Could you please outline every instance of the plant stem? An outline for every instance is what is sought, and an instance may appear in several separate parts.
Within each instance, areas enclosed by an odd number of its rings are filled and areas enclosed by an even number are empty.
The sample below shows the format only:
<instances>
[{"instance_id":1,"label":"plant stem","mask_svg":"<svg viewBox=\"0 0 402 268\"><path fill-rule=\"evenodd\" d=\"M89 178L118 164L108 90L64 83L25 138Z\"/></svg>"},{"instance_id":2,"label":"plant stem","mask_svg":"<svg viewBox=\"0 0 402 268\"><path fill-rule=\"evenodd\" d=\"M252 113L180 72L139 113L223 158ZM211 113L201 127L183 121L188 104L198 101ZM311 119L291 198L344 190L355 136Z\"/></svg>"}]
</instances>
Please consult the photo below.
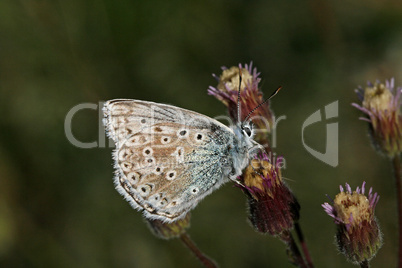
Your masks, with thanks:
<instances>
[{"instance_id":1,"label":"plant stem","mask_svg":"<svg viewBox=\"0 0 402 268\"><path fill-rule=\"evenodd\" d=\"M288 248L288 253L290 256L292 262L299 267L304 268L308 268L302 256L301 255L296 243L295 243L294 239L292 235L289 231L283 231L279 236L281 240L287 244Z\"/></svg>"},{"instance_id":2,"label":"plant stem","mask_svg":"<svg viewBox=\"0 0 402 268\"><path fill-rule=\"evenodd\" d=\"M309 268L314 268L314 267L309 251L306 243L300 226L298 222L296 222L295 225L295 230L298 238L301 245L304 256Z\"/></svg>"},{"instance_id":3,"label":"plant stem","mask_svg":"<svg viewBox=\"0 0 402 268\"><path fill-rule=\"evenodd\" d=\"M370 266L369 262L366 260L362 262L361 261L360 266L362 268L369 268Z\"/></svg>"},{"instance_id":4,"label":"plant stem","mask_svg":"<svg viewBox=\"0 0 402 268\"><path fill-rule=\"evenodd\" d=\"M402 193L401 162L400 156L398 153L393 159L393 166L395 179L397 195L397 203L398 217L399 241L398 262L398 266L396 267L402 268Z\"/></svg>"},{"instance_id":5,"label":"plant stem","mask_svg":"<svg viewBox=\"0 0 402 268\"><path fill-rule=\"evenodd\" d=\"M210 268L216 268L218 267L215 262L206 255L199 249L186 232L185 232L179 236L181 240L193 253L201 262L205 267Z\"/></svg>"}]
</instances>

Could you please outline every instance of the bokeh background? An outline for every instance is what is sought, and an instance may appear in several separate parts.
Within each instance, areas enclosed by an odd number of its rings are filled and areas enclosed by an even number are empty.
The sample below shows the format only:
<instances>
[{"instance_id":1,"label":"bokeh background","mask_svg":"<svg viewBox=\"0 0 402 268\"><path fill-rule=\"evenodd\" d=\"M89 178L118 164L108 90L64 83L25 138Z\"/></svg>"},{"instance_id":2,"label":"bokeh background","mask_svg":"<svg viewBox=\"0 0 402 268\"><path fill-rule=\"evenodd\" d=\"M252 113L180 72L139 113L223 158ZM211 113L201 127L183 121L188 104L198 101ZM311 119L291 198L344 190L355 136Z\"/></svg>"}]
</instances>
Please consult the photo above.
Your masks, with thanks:
<instances>
[{"instance_id":1,"label":"bokeh background","mask_svg":"<svg viewBox=\"0 0 402 268\"><path fill-rule=\"evenodd\" d=\"M111 147L104 146L86 149L75 147L66 137L64 125L67 113L79 103L95 104L113 98L132 98L172 104L214 117L226 113L224 106L206 93L207 86L217 84L210 74L219 74L221 65L230 66L252 61L261 73L263 90L267 96L280 84L284 88L271 103L276 116L287 116L278 124L276 153L285 157L287 166L283 173L301 204L301 224L316 267L353 267L336 250L334 244L335 226L319 205L327 200L325 193L334 196L338 191L338 185L349 182L354 189L364 181L382 196L375 211L382 228L385 243L372 263L372 267L396 267L396 198L390 163L371 149L365 123L357 119L362 114L349 104L357 100L353 90L367 81L383 80L395 77L397 85L402 85L402 6L399 0L293 1L214 1L54 0L1 0L0 8L0 267L187 267L200 265L179 240L164 241L154 237L147 228L140 214L132 209L113 188ZM275 238L256 233L248 224L245 196L229 183L203 200L192 213L192 225L188 232L202 250L224 267L293 267L287 260L284 244ZM334 101L339 101L339 117L310 126L305 132L307 145L325 152L326 123L339 122L339 165L334 168L315 158L306 151L301 140L302 123L315 111ZM82 109L72 118L72 132L77 141L102 143L103 133L97 109Z\"/></svg>"}]
</instances>

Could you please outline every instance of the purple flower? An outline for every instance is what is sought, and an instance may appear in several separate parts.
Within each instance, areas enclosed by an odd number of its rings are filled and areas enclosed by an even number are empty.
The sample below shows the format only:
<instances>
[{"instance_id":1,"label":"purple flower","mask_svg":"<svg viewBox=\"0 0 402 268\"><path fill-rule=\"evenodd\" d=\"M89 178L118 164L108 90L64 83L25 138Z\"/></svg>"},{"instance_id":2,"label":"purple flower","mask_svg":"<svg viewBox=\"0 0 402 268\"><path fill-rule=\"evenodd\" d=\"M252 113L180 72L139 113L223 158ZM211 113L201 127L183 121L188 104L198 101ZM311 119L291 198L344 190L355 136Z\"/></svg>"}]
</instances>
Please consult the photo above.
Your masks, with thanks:
<instances>
[{"instance_id":1,"label":"purple flower","mask_svg":"<svg viewBox=\"0 0 402 268\"><path fill-rule=\"evenodd\" d=\"M400 99L402 88L399 87L395 89L394 84L394 80L393 77L390 81L386 81L385 85L377 81L374 85L368 81L368 86L364 89L360 87L355 90L362 104L361 105L354 103L352 105L365 113L367 116L360 119L369 122L369 130L372 141L376 149L383 153L391 158L399 154L402 150L402 116L400 112L401 103Z\"/></svg>"},{"instance_id":2,"label":"purple flower","mask_svg":"<svg viewBox=\"0 0 402 268\"><path fill-rule=\"evenodd\" d=\"M238 185L248 197L248 201L250 217L249 218L256 230L263 233L268 233L272 235L279 235L284 232L292 229L295 221L299 220L299 214L300 206L295 197L288 187L284 184L279 166L281 165L282 158L278 158L275 166L270 163L267 155L264 153L251 161L250 165L248 166L240 179L241 185Z\"/></svg>"},{"instance_id":3,"label":"purple flower","mask_svg":"<svg viewBox=\"0 0 402 268\"><path fill-rule=\"evenodd\" d=\"M245 64L244 69L240 63L239 66L233 66L229 68L222 67L222 73L219 77L214 74L212 75L218 80L218 85L215 87L210 86L208 89L208 94L214 96L228 107L229 115L234 122L243 121L251 111L264 101L263 94L259 87L259 82L261 81L260 74L257 69L252 67L252 61L249 65ZM252 113L251 119L258 130L254 139L265 147L269 152L267 133L270 133L274 122L274 115L268 104L264 104ZM242 81L240 89L240 118L238 118L238 99L239 83L240 69L241 71Z\"/></svg>"},{"instance_id":4,"label":"purple flower","mask_svg":"<svg viewBox=\"0 0 402 268\"><path fill-rule=\"evenodd\" d=\"M291 230L299 217L300 206L295 197L288 187L283 183L280 167L284 161L283 158L278 158L276 163L272 164L267 154L263 152L250 162L249 166L244 170L243 174L239 179L239 186L247 196L250 215L249 218L252 224L259 232L266 233L273 235L280 235L287 231ZM263 145L267 152L271 151L268 140L268 133L270 133L274 120L274 115L267 103L255 110L254 109L264 102L263 95L259 87L260 78L257 69L252 67L252 63L243 67L241 64L228 68L222 67L223 72L220 76L212 75L218 80L218 85L215 87L210 86L207 93L214 96L228 107L229 115L234 122L243 121L253 111L251 118L255 128L259 130L255 135L254 140ZM240 88L240 119L238 117L239 82L242 77Z\"/></svg>"},{"instance_id":5,"label":"purple flower","mask_svg":"<svg viewBox=\"0 0 402 268\"><path fill-rule=\"evenodd\" d=\"M374 214L375 207L379 199L377 193L373 193L372 188L369 189L368 198L365 194L365 182L363 182L362 187L357 187L356 191L352 191L351 187L346 182L346 191L340 185L340 192L331 203L324 203L322 206L327 214L333 218L337 228L336 240L338 248L346 257L350 261L356 264L370 261L375 255L382 245L382 235L378 224Z\"/></svg>"}]
</instances>

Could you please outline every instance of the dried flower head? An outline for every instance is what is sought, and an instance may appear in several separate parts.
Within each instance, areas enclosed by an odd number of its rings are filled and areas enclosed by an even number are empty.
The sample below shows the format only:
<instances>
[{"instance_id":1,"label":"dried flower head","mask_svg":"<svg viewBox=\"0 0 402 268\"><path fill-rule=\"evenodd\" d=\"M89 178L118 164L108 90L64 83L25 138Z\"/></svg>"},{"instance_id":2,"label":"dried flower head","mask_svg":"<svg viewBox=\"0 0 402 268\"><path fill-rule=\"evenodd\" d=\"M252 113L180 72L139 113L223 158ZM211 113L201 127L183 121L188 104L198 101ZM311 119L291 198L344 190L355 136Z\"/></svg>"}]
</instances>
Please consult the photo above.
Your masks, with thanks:
<instances>
[{"instance_id":1,"label":"dried flower head","mask_svg":"<svg viewBox=\"0 0 402 268\"><path fill-rule=\"evenodd\" d=\"M218 77L214 75L218 82L217 88L210 86L207 93L214 96L228 107L229 115L234 122L243 121L251 111L264 101L262 93L258 86L261 79L259 77L260 73L258 73L256 68L252 68L252 63L249 65L245 64L244 69L240 63L239 66L233 66L230 68L222 67L222 74ZM265 145L268 150L268 146L267 133L270 133L274 122L274 115L269 106L269 104L264 104L255 111L251 117L252 120L258 130L254 139L261 144ZM240 90L240 118L237 118L238 109L237 105L238 101L239 81L240 71L241 69L242 80Z\"/></svg>"},{"instance_id":2,"label":"dried flower head","mask_svg":"<svg viewBox=\"0 0 402 268\"><path fill-rule=\"evenodd\" d=\"M361 119L369 122L370 133L374 146L381 152L391 158L401 153L402 149L402 116L400 112L401 105L400 98L402 88L394 89L394 78L384 84L377 81L374 85L368 81L368 85L364 90L360 87L355 91L362 102L361 106L355 103L351 104L365 113L367 117Z\"/></svg>"},{"instance_id":3,"label":"dried flower head","mask_svg":"<svg viewBox=\"0 0 402 268\"><path fill-rule=\"evenodd\" d=\"M300 206L295 197L288 187L284 184L279 166L281 165L282 158L278 158L275 166L270 163L267 155L263 152L257 159L253 159L245 171L242 178L240 179L241 185L239 186L248 197L248 201L250 216L249 218L252 224L259 232L266 233L273 235L278 235L285 231L291 230L294 226L294 222L299 219L299 214Z\"/></svg>"},{"instance_id":4,"label":"dried flower head","mask_svg":"<svg viewBox=\"0 0 402 268\"><path fill-rule=\"evenodd\" d=\"M351 187L346 183L346 192L340 185L340 192L332 202L332 204L327 203L321 204L327 214L332 217L337 225L337 230L336 241L339 249L346 257L350 261L356 264L360 264L371 260L382 245L382 235L378 224L374 214L375 207L379 199L377 193L372 194L372 188L369 189L368 198L365 194L365 182L363 182L361 189L357 187L356 191L352 191Z\"/></svg>"},{"instance_id":5,"label":"dried flower head","mask_svg":"<svg viewBox=\"0 0 402 268\"><path fill-rule=\"evenodd\" d=\"M176 221L172 223L167 223L160 220L153 220L147 219L148 226L149 226L154 235L160 238L165 239L169 239L176 238L182 235L190 226L190 213L188 213L184 218Z\"/></svg>"}]
</instances>

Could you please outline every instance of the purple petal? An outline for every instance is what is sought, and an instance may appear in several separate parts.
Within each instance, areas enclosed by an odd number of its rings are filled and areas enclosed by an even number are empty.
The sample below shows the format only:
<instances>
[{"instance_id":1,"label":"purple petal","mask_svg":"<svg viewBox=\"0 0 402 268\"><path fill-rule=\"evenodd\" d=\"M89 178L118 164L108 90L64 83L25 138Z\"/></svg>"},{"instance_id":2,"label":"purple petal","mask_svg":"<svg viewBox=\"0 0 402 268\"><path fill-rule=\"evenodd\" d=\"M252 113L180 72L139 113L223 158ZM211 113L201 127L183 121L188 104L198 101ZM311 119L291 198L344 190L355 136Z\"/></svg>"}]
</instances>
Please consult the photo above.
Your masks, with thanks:
<instances>
[{"instance_id":1,"label":"purple petal","mask_svg":"<svg viewBox=\"0 0 402 268\"><path fill-rule=\"evenodd\" d=\"M326 195L326 196L333 204L334 200L327 194Z\"/></svg>"},{"instance_id":2,"label":"purple petal","mask_svg":"<svg viewBox=\"0 0 402 268\"><path fill-rule=\"evenodd\" d=\"M394 78L391 78L389 83L389 87L387 87L393 91L394 87Z\"/></svg>"},{"instance_id":3,"label":"purple petal","mask_svg":"<svg viewBox=\"0 0 402 268\"><path fill-rule=\"evenodd\" d=\"M220 79L217 75L213 74L212 75L219 83Z\"/></svg>"},{"instance_id":4,"label":"purple petal","mask_svg":"<svg viewBox=\"0 0 402 268\"><path fill-rule=\"evenodd\" d=\"M370 206L374 209L379 200L380 196L376 193L374 193L373 197L370 201Z\"/></svg>"},{"instance_id":5,"label":"purple petal","mask_svg":"<svg viewBox=\"0 0 402 268\"><path fill-rule=\"evenodd\" d=\"M325 203L321 205L324 209L325 212L330 216L334 218L336 218L335 211L333 207L329 204L327 203Z\"/></svg>"},{"instance_id":6,"label":"purple petal","mask_svg":"<svg viewBox=\"0 0 402 268\"><path fill-rule=\"evenodd\" d=\"M402 92L402 87L398 87L396 91L396 92L393 105L396 107L400 106L399 105L400 96Z\"/></svg>"},{"instance_id":7,"label":"purple petal","mask_svg":"<svg viewBox=\"0 0 402 268\"><path fill-rule=\"evenodd\" d=\"M371 120L367 118L363 117L360 117L357 119L368 122L369 123L371 123Z\"/></svg>"},{"instance_id":8,"label":"purple petal","mask_svg":"<svg viewBox=\"0 0 402 268\"><path fill-rule=\"evenodd\" d=\"M345 183L345 185L348 193L349 192L351 195L352 191L352 190L349 184L347 183Z\"/></svg>"},{"instance_id":9,"label":"purple petal","mask_svg":"<svg viewBox=\"0 0 402 268\"><path fill-rule=\"evenodd\" d=\"M364 93L363 89L359 88L357 89L355 89L355 93L356 93L360 101L363 101L364 99Z\"/></svg>"},{"instance_id":10,"label":"purple petal","mask_svg":"<svg viewBox=\"0 0 402 268\"><path fill-rule=\"evenodd\" d=\"M374 203L373 207L375 207L377 204L380 198L380 197L378 194L376 200ZM377 193L376 192L376 194L377 194Z\"/></svg>"}]
</instances>

